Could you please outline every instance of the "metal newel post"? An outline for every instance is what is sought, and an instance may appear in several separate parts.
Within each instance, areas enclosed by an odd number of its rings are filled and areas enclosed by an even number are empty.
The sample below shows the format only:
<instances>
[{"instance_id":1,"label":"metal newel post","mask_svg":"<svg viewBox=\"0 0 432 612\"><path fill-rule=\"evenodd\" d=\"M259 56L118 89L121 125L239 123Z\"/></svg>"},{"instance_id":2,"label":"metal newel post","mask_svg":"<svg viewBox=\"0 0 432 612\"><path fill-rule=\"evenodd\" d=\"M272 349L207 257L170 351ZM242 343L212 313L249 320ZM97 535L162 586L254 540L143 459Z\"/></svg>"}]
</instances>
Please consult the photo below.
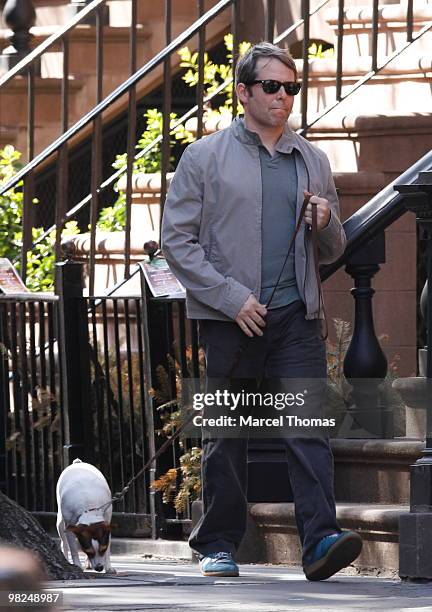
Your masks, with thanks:
<instances>
[{"instance_id":1,"label":"metal newel post","mask_svg":"<svg viewBox=\"0 0 432 612\"><path fill-rule=\"evenodd\" d=\"M93 422L91 396L89 341L86 301L83 297L83 263L67 261L56 264L56 287L60 299L59 311L60 344L59 349L62 373L62 408L65 425L65 441L63 458L64 466L68 465L77 457L84 461L93 462Z\"/></svg>"},{"instance_id":2,"label":"metal newel post","mask_svg":"<svg viewBox=\"0 0 432 612\"><path fill-rule=\"evenodd\" d=\"M432 545L432 171L420 173L416 183L411 185L398 185L394 187L404 196L405 207L410 211L415 213L420 232L420 238L427 241L427 275L428 279L427 298L427 357L426 380L426 446L421 456L411 468L410 491L410 512L400 516L399 537L399 575L405 579L415 579L432 580L432 556L430 552Z\"/></svg>"},{"instance_id":3,"label":"metal newel post","mask_svg":"<svg viewBox=\"0 0 432 612\"><path fill-rule=\"evenodd\" d=\"M351 430L344 433L345 437L367 437L386 438L393 437L392 416L392 411L379 404L379 387L387 373L387 360L377 339L374 327L372 304L372 299L375 292L372 286L372 279L379 270L379 263L385 263L385 240L383 232L369 242L349 259L346 271L354 280L356 286L351 291L355 301L355 319L353 335L344 360L344 374L353 389L352 396L354 407L350 409L349 414L353 421Z\"/></svg>"},{"instance_id":4,"label":"metal newel post","mask_svg":"<svg viewBox=\"0 0 432 612\"><path fill-rule=\"evenodd\" d=\"M29 30L35 24L36 15L32 0L6 0L3 11L3 17L4 23L14 32L9 39L11 44L3 50L0 56L0 73L9 71L31 51L29 43L32 37L32 35Z\"/></svg>"}]
</instances>

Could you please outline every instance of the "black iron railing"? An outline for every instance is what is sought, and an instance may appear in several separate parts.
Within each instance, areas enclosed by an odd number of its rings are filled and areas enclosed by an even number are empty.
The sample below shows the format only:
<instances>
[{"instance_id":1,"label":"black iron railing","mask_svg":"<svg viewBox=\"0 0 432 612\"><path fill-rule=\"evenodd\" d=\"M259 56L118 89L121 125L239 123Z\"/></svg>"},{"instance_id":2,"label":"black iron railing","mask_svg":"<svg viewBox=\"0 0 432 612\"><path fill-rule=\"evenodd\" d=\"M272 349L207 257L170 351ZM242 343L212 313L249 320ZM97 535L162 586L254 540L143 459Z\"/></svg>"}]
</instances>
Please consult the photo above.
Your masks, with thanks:
<instances>
[{"instance_id":1,"label":"black iron railing","mask_svg":"<svg viewBox=\"0 0 432 612\"><path fill-rule=\"evenodd\" d=\"M132 177L135 145L136 111L136 86L158 67L163 66L163 134L146 151L162 141L161 193L160 200L162 209L167 189L166 175L169 168L170 152L169 134L170 128L169 114L171 110L171 60L174 53L194 36L198 35L198 68L197 105L189 115L197 113L197 138L201 137L203 130L204 94L203 76L206 27L225 10L232 11L231 28L234 35L234 49L237 49L237 40L240 0L222 0L204 14L204 2L198 2L198 20L172 41L172 1L165 0L165 48L142 67L136 70L136 0L132 1L132 16L130 28L130 77L102 101L102 82L104 68L102 64L103 32L99 15L104 0L94 0L71 23L49 39L24 59L0 81L0 87L24 71L28 70L29 134L28 163L15 177L0 189L0 195L16 185L20 180L24 180L23 243L21 269L25 275L27 253L32 247L31 231L34 188L34 175L48 159L55 155L57 159L56 238L56 252L59 257L62 226L85 206L90 205L89 218L91 233L89 279L90 294L93 293L96 250L96 221L104 190L111 186L120 171L107 180L102 181L101 170L102 140L102 114L123 96L127 96L128 126L127 162L125 167L126 181L125 277L130 274ZM327 4L327 0L312 9L305 0L302 9L303 17L273 40L279 44L299 27L303 26L303 83L301 103L301 132L303 133L369 80L411 44L431 28L432 24L427 24L417 33L413 35L413 0L408 0L406 17L407 42L381 62L378 57L378 38L380 11L377 1L373 0L371 21L372 35L372 69L342 94L343 66L343 45L345 10L343 0L339 0L336 49L335 101L327 106L317 115L311 118L308 109L308 84L310 33L310 18ZM96 36L97 60L96 75L97 105L74 125L68 128L68 35L71 29L92 12L96 13ZM62 135L34 158L34 66L41 54L58 42L62 42L64 65L62 95ZM92 129L92 168L89 195L71 210L68 204L68 172L70 147L73 139L91 125ZM274 38L275 20L275 0L267 0L265 34L270 39ZM236 115L236 103L234 95L232 115ZM233 53L233 71L238 56Z\"/></svg>"},{"instance_id":2,"label":"black iron railing","mask_svg":"<svg viewBox=\"0 0 432 612\"><path fill-rule=\"evenodd\" d=\"M206 26L222 12L228 8L232 9L233 23L237 20L236 0L221 0L206 13L141 68L136 71L136 36L133 34L136 28L136 7L132 11L131 40L131 76L120 86L111 93L37 156L33 157L33 148L29 148L29 160L25 168L20 172L0 190L1 195L17 184L20 180L24 180L23 246L21 268L25 280L27 253L31 246L31 218L30 211L33 200L33 174L39 166L53 154L57 154L58 176L58 184L62 190L57 196L57 218L62 220L67 209L63 207L67 199L68 173L68 145L73 137L92 123L92 177L90 207L91 232L90 265L90 294L94 291L95 237L95 221L97 217L100 182L102 113L109 108L124 95L128 95L128 125L134 127L136 123L136 85L160 65L165 65L164 80L165 99L164 106L164 134L169 127L171 106L168 93L171 88L171 73L167 67L172 55L195 35L205 31ZM135 148L135 133L129 128L127 175L126 206L126 227L130 229L131 209L131 178L133 167L133 152ZM163 176L166 176L167 164L169 160L169 139L162 140L162 162ZM167 38L167 44L171 30L171 0L165 0L165 19ZM36 54L23 60L12 71L15 75L26 66L31 66ZM125 246L126 276L129 272L130 256L130 241L128 236ZM100 91L103 75L101 62L98 62L96 80ZM33 140L34 128L34 116L32 115L29 128L29 138ZM202 48L200 54L201 62L204 57L205 36L200 36ZM57 233L56 252L59 252L60 229ZM94 11L101 4L102 0L94 0ZM96 44L99 50L102 43L99 37ZM62 98L67 106L67 96ZM132 0L132 6L136 5L136 0ZM234 44L236 49L238 43L235 39ZM202 101L198 106L203 108ZM202 13L202 5L198 8ZM63 82L67 80L63 74ZM84 10L90 10L91 5Z\"/></svg>"},{"instance_id":3,"label":"black iron railing","mask_svg":"<svg viewBox=\"0 0 432 612\"><path fill-rule=\"evenodd\" d=\"M431 150L381 191L344 222L344 229L347 236L347 243L345 251L342 257L333 263L321 267L321 276L324 281L349 261L350 256L369 242L373 240L400 217L407 212L402 195L395 192L394 185L403 184L414 184L420 172L424 172L432 169L432 150Z\"/></svg>"},{"instance_id":4,"label":"black iron railing","mask_svg":"<svg viewBox=\"0 0 432 612\"><path fill-rule=\"evenodd\" d=\"M57 280L60 295L24 294L20 296L0 296L0 385L1 403L4 408L0 429L0 489L12 498L31 511L53 512L56 508L55 486L61 470L76 458L92 463L101 469L114 492L120 491L138 472L177 425L176 403L182 378L200 378L200 360L196 322L186 320L184 300L156 299L149 297L143 274L141 288L135 296L106 295L89 297L82 296L83 264L66 262L58 265ZM190 447L201 445L197 439L177 441L133 484L125 497L115 504L114 511L148 515L151 520L153 538L165 533L170 523L190 519L189 507L179 513L170 505L163 504L161 495L152 488L152 482L170 470L177 470L177 482L181 482L180 458ZM163 410L158 408L161 404L169 404Z\"/></svg>"},{"instance_id":5,"label":"black iron railing","mask_svg":"<svg viewBox=\"0 0 432 612\"><path fill-rule=\"evenodd\" d=\"M0 454L2 489L10 497L30 510L55 510L55 485L61 469L64 437L64 425L61 407L61 374L57 348L58 332L58 297L33 294L19 296L1 296L0 301L0 345L1 349L0 388L2 412L0 443Z\"/></svg>"}]
</instances>

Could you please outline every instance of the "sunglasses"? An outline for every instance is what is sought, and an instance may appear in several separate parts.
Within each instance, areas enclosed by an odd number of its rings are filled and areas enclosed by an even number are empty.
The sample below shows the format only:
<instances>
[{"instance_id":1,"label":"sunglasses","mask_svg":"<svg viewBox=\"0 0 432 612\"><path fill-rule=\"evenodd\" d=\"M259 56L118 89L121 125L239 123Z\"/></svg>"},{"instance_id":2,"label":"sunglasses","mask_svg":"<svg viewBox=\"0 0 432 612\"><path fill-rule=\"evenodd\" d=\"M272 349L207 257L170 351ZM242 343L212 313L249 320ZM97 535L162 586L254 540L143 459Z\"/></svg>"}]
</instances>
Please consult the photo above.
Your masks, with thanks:
<instances>
[{"instance_id":1,"label":"sunglasses","mask_svg":"<svg viewBox=\"0 0 432 612\"><path fill-rule=\"evenodd\" d=\"M281 82L277 80L269 79L264 80L255 80L245 83L245 85L251 85L259 83L261 84L263 91L267 94L276 94L279 90L282 85L287 95L297 95L301 88L301 82Z\"/></svg>"}]
</instances>

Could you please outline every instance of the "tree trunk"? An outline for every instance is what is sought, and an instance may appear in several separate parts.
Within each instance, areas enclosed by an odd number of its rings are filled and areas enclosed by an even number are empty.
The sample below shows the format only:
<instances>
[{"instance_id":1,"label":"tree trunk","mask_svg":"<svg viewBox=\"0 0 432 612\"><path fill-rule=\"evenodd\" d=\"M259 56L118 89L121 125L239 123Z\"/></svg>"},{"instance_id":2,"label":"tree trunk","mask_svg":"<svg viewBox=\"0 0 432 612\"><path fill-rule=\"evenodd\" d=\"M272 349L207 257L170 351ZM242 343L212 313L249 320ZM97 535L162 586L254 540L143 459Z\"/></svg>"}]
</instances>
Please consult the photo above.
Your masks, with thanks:
<instances>
[{"instance_id":1,"label":"tree trunk","mask_svg":"<svg viewBox=\"0 0 432 612\"><path fill-rule=\"evenodd\" d=\"M31 514L0 492L0 542L9 544L36 552L39 556L50 579L66 580L71 579L82 579L87 577L82 570L68 562L57 545L45 531Z\"/></svg>"}]
</instances>

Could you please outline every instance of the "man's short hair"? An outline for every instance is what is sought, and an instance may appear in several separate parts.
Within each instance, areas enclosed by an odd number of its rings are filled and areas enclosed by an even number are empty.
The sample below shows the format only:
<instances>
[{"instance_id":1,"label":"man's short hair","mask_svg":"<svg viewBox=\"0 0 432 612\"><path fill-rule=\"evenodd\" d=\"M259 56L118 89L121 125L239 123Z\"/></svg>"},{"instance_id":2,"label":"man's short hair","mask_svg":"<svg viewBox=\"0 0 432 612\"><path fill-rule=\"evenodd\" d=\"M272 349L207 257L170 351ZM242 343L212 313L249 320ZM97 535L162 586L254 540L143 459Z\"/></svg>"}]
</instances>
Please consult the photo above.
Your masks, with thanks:
<instances>
[{"instance_id":1,"label":"man's short hair","mask_svg":"<svg viewBox=\"0 0 432 612\"><path fill-rule=\"evenodd\" d=\"M256 78L256 70L258 58L276 58L284 64L294 72L295 79L297 80L297 69L294 60L288 51L268 42L262 42L252 46L238 61L236 67L235 84L250 82Z\"/></svg>"}]
</instances>

